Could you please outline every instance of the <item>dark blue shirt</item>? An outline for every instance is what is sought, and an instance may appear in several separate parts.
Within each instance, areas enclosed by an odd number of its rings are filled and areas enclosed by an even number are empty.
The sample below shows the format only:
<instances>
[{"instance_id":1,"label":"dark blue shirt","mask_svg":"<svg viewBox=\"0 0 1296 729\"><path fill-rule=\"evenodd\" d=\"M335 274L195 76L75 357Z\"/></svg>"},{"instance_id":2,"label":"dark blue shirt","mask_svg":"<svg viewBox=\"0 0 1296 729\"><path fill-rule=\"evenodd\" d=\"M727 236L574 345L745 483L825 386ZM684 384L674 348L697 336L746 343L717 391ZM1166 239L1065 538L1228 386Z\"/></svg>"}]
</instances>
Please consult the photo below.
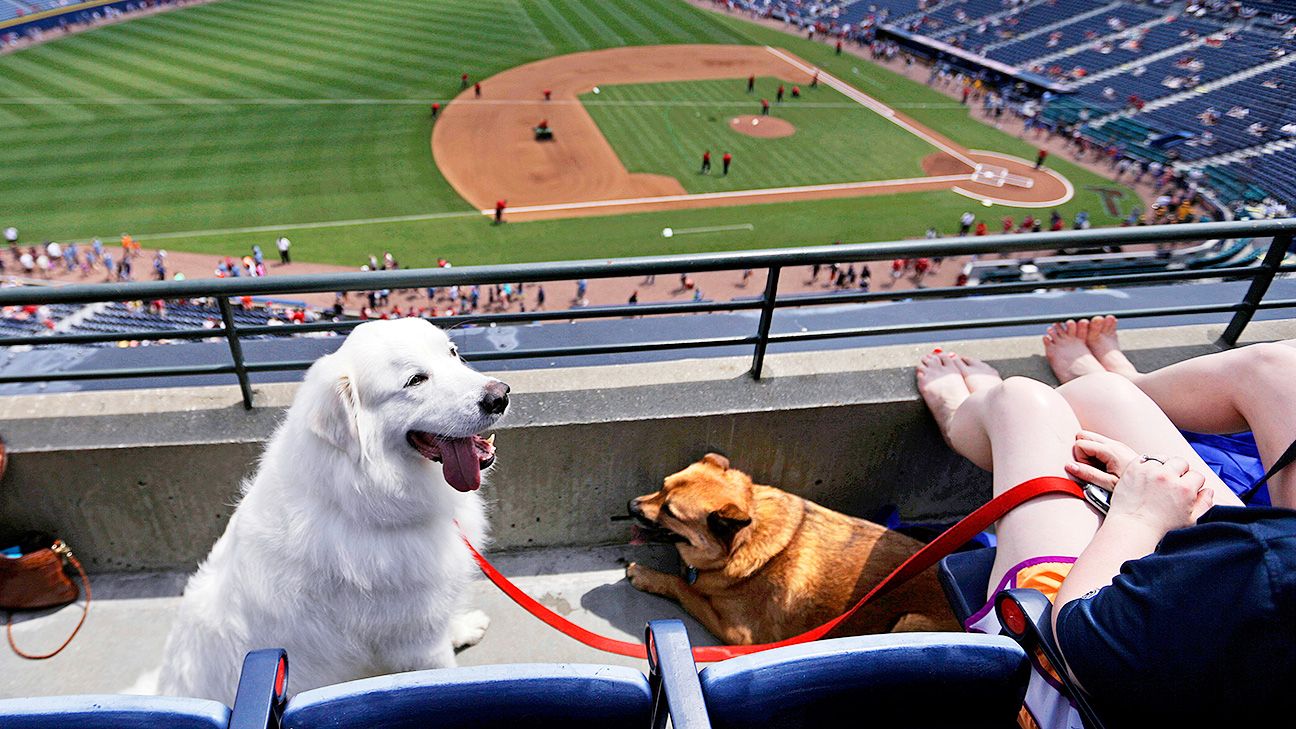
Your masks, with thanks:
<instances>
[{"instance_id":1,"label":"dark blue shirt","mask_svg":"<svg viewBox=\"0 0 1296 729\"><path fill-rule=\"evenodd\" d=\"M1195 526L1169 533L1151 556L1125 563L1111 585L1063 606L1057 618L1057 641L1073 674L1091 696L1098 715L1108 727L1193 726L1236 726L1249 722L1286 724L1293 721L1293 698L1296 693L1296 511L1272 508L1214 507Z\"/></svg>"}]
</instances>

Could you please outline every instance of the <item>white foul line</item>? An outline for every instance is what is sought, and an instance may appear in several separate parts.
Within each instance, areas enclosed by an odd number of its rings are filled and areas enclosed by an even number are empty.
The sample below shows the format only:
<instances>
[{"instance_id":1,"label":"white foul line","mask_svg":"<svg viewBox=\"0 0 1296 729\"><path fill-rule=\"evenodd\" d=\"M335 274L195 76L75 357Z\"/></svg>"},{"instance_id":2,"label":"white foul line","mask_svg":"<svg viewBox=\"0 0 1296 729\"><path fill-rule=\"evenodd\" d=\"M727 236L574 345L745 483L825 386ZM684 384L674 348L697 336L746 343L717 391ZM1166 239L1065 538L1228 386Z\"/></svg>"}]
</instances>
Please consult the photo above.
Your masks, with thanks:
<instances>
[{"instance_id":1,"label":"white foul line","mask_svg":"<svg viewBox=\"0 0 1296 729\"><path fill-rule=\"evenodd\" d=\"M964 174L941 176L886 180L747 190L620 199L510 207L505 211L511 213L545 212L566 210L643 205L662 203L780 195L827 191L861 189L931 183L968 181L969 176ZM494 208L487 208L480 211L484 215L494 215Z\"/></svg>"},{"instance_id":2,"label":"white foul line","mask_svg":"<svg viewBox=\"0 0 1296 729\"><path fill-rule=\"evenodd\" d=\"M671 236L675 236L700 233L708 233L743 230L754 231L754 225L749 223L743 224L699 227L678 229L670 228Z\"/></svg>"},{"instance_id":3,"label":"white foul line","mask_svg":"<svg viewBox=\"0 0 1296 729\"><path fill-rule=\"evenodd\" d=\"M804 65L792 57L770 46L764 46L767 51L805 73L811 74L818 70L820 79L832 88L935 147L970 167L977 168L977 163L962 153L898 117L894 110L855 88L818 69L813 69Z\"/></svg>"}]
</instances>

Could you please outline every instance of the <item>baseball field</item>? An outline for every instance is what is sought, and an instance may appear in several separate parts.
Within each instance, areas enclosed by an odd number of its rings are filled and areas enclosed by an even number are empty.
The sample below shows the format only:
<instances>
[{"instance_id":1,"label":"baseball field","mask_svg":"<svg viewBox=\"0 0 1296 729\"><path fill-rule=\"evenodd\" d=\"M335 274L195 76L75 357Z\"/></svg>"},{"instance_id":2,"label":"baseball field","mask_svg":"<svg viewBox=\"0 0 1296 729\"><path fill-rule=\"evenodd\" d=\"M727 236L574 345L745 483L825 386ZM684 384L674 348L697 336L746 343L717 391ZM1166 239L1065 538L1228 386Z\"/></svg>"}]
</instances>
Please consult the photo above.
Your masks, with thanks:
<instances>
[{"instance_id":1,"label":"baseball field","mask_svg":"<svg viewBox=\"0 0 1296 729\"><path fill-rule=\"evenodd\" d=\"M988 217L1087 210L1097 226L1115 222L1094 187L1121 190L1128 209L1134 193L1059 159L1042 174L1030 170L1033 147L970 118L967 109L922 85L824 45L669 0L220 0L97 29L0 56L0 149L5 150L0 186L0 225L19 227L25 242L133 235L153 246L215 254L234 253L287 234L296 259L358 266L371 253L390 251L405 265L429 265L442 256L460 264L587 258L919 237L929 224L951 233L965 209ZM494 227L482 210L507 197L509 224ZM542 119L554 127L555 140L536 142L531 129ZM699 174L704 149L714 156L710 174ZM734 156L730 175L720 174L723 153ZM665 228L704 232L663 238ZM772 101L769 117L760 115L761 98ZM779 83L788 91L782 103L774 100Z\"/></svg>"}]
</instances>

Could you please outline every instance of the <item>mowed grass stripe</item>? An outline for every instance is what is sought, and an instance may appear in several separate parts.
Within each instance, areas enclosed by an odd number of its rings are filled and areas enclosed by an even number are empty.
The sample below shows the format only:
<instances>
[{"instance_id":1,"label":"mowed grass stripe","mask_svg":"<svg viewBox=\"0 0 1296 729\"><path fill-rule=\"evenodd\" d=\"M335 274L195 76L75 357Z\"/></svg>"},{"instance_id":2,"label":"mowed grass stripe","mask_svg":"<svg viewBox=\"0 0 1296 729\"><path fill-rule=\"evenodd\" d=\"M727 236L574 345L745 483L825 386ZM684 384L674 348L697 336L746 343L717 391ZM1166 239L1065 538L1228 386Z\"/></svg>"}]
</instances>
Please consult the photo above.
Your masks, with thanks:
<instances>
[{"instance_id":1,"label":"mowed grass stripe","mask_svg":"<svg viewBox=\"0 0 1296 729\"><path fill-rule=\"evenodd\" d=\"M89 40L82 35L76 35L64 43L46 45L53 52L59 52L74 67L101 75L110 75L113 80L127 90L128 95L138 98L178 98L191 95L194 90L193 85L184 85L160 78L155 74L140 74L141 65L154 65L154 59L145 54L136 53L128 54L101 43ZM163 64L157 62L154 66L160 68Z\"/></svg>"},{"instance_id":2,"label":"mowed grass stripe","mask_svg":"<svg viewBox=\"0 0 1296 729\"><path fill-rule=\"evenodd\" d=\"M631 45L650 45L661 41L660 35L656 33L632 17L619 11L612 4L594 4L589 7L603 22L629 40Z\"/></svg>"},{"instance_id":3,"label":"mowed grass stripe","mask_svg":"<svg viewBox=\"0 0 1296 729\"><path fill-rule=\"evenodd\" d=\"M570 45L577 50L587 50L593 47L589 40L581 33L565 17L549 0L518 0L526 7L535 7L541 12L552 27L558 29L563 37L567 39Z\"/></svg>"},{"instance_id":4,"label":"mowed grass stripe","mask_svg":"<svg viewBox=\"0 0 1296 729\"><path fill-rule=\"evenodd\" d=\"M679 2L663 2L656 0L649 2L627 4L639 10L657 15L663 27L673 27L681 32L687 43L699 42L748 45L754 41L736 32L727 24L721 23L715 14L697 9L685 3Z\"/></svg>"},{"instance_id":5,"label":"mowed grass stripe","mask_svg":"<svg viewBox=\"0 0 1296 729\"><path fill-rule=\"evenodd\" d=\"M273 90L269 95L286 98L335 96L339 86L347 86L340 73L335 71L330 75L321 75L312 71L327 70L330 66L316 66L309 73L299 65L302 57L323 62L335 63L336 56L312 42L300 42L292 36L277 38L263 36L257 37L240 33L236 22L211 21L196 23L190 19L170 18L170 27L185 29L189 44L204 50L208 57L226 59L232 69L237 67L239 75ZM403 87L378 79L371 79L369 88L382 87L389 91L398 91ZM284 57L283 46L289 43L298 44L294 57ZM353 91L363 87L349 84Z\"/></svg>"},{"instance_id":6,"label":"mowed grass stripe","mask_svg":"<svg viewBox=\"0 0 1296 729\"><path fill-rule=\"evenodd\" d=\"M245 61L238 46L229 46L219 40L211 40L211 33L184 20L178 20L170 16L179 14L170 13L153 17L157 22L135 29L136 35L130 41L164 58L170 58L178 67L200 79L222 83L232 90L235 96L257 98L294 98L300 95L289 79L268 77L253 65ZM177 35L183 35L187 47L183 53L175 53L174 45Z\"/></svg>"},{"instance_id":7,"label":"mowed grass stripe","mask_svg":"<svg viewBox=\"0 0 1296 729\"><path fill-rule=\"evenodd\" d=\"M629 3L618 6L609 5L608 9L612 12L617 12L636 19L645 27L649 29L650 36L654 37L653 44L667 43L696 42L698 35L690 33L674 22L657 13L653 3L647 2L641 4Z\"/></svg>"},{"instance_id":8,"label":"mowed grass stripe","mask_svg":"<svg viewBox=\"0 0 1296 729\"><path fill-rule=\"evenodd\" d=\"M531 38L535 44L549 51L553 51L557 49L554 43L550 41L527 9L527 5L518 0L514 0L513 4L515 16L521 19L521 24L528 28L531 34Z\"/></svg>"},{"instance_id":9,"label":"mowed grass stripe","mask_svg":"<svg viewBox=\"0 0 1296 729\"><path fill-rule=\"evenodd\" d=\"M73 80L62 76L45 74L42 68L17 54L11 54L0 63L4 76L7 80L32 89L42 89L43 93L52 95L56 99L81 97L84 88ZM103 109L97 105L70 103L55 103L50 105L50 109L57 109L56 114L67 119L75 119L79 121L89 121L103 116Z\"/></svg>"},{"instance_id":10,"label":"mowed grass stripe","mask_svg":"<svg viewBox=\"0 0 1296 729\"><path fill-rule=\"evenodd\" d=\"M66 52L62 48L55 50L42 47L45 53L31 56L44 68L46 73L55 73L81 81L94 89L101 89L104 96L126 100L142 98L141 92L148 92L146 83L124 83L125 74L115 73L112 68L99 65L77 52ZM108 104L120 113L141 116L160 116L174 113L174 109L137 101L127 104Z\"/></svg>"},{"instance_id":11,"label":"mowed grass stripe","mask_svg":"<svg viewBox=\"0 0 1296 729\"><path fill-rule=\"evenodd\" d=\"M383 34L378 36L374 33L375 21L368 12L335 6L331 8L329 23L341 36L350 37L359 48L386 44L390 47L398 47L413 53L420 53L429 48L436 48L447 43L467 51L478 45L462 39L490 37L494 34L511 37L511 29L498 18L476 22L470 19L457 20L451 24L446 18L426 17L420 18L398 15L391 16ZM315 37L312 27L318 25L319 19L287 11L280 13L270 10L271 17L280 16L286 24L301 25L304 31ZM254 16L260 12L259 8L248 7L245 11Z\"/></svg>"},{"instance_id":12,"label":"mowed grass stripe","mask_svg":"<svg viewBox=\"0 0 1296 729\"><path fill-rule=\"evenodd\" d=\"M116 60L121 67L143 79L161 79L166 85L182 90L178 97L214 98L247 96L249 91L246 83L219 73L219 67L200 68L194 64L190 51L176 51L167 56L168 44L146 37L147 30L141 27L133 29L130 35L121 37L107 35L94 37L95 51L107 60Z\"/></svg>"},{"instance_id":13,"label":"mowed grass stripe","mask_svg":"<svg viewBox=\"0 0 1296 729\"><path fill-rule=\"evenodd\" d=\"M39 86L33 86L21 83L10 74L3 58L0 58L0 99L6 99L17 103L5 103L3 107L27 120L28 124L39 125L88 119L93 118L93 114L80 108L60 104L44 93L44 89ZM12 147L0 147L5 148L7 158Z\"/></svg>"},{"instance_id":14,"label":"mowed grass stripe","mask_svg":"<svg viewBox=\"0 0 1296 729\"><path fill-rule=\"evenodd\" d=\"M578 28L586 37L590 39L591 45L598 47L619 46L625 45L625 40L599 21L593 14L583 7L583 0L554 0L554 6L575 25L579 24Z\"/></svg>"}]
</instances>

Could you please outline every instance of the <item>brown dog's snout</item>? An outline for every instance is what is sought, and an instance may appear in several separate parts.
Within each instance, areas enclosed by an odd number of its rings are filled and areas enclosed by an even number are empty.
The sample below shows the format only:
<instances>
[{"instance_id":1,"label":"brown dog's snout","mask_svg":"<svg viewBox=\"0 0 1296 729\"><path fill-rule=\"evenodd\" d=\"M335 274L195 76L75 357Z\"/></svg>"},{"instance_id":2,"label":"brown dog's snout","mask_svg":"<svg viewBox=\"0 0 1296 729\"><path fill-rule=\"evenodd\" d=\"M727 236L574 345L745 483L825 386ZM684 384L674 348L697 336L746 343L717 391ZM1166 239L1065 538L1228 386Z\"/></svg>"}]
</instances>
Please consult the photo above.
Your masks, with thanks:
<instances>
[{"instance_id":1,"label":"brown dog's snout","mask_svg":"<svg viewBox=\"0 0 1296 729\"><path fill-rule=\"evenodd\" d=\"M509 402L508 394L510 390L509 386L501 381L492 380L483 387L483 395L479 404L484 413L496 415L501 414L507 409Z\"/></svg>"},{"instance_id":2,"label":"brown dog's snout","mask_svg":"<svg viewBox=\"0 0 1296 729\"><path fill-rule=\"evenodd\" d=\"M653 527L657 525L647 518L644 514L640 504L642 497L636 497L628 501L627 508L628 513L643 525Z\"/></svg>"}]
</instances>

